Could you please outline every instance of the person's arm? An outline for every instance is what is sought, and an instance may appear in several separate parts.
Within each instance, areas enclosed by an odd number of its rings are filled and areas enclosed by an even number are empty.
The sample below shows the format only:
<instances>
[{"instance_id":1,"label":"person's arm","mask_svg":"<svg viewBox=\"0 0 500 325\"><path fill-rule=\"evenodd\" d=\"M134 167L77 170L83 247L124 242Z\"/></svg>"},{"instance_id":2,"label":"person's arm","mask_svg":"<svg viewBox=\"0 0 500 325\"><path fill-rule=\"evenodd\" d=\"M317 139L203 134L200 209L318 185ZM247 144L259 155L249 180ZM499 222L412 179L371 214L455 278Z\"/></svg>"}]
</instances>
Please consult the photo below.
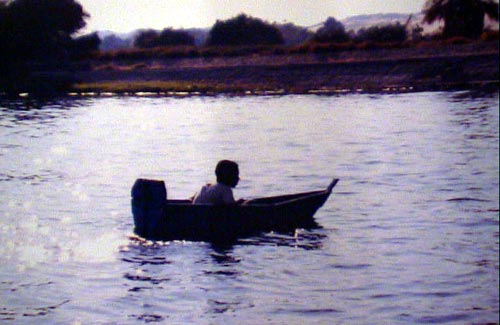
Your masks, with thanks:
<instances>
[{"instance_id":1,"label":"person's arm","mask_svg":"<svg viewBox=\"0 0 500 325\"><path fill-rule=\"evenodd\" d=\"M235 200L233 194L231 190L231 194L229 199L228 197L228 201L224 201L228 203L225 204L241 205L244 205L246 202L246 200L241 198L237 200Z\"/></svg>"}]
</instances>

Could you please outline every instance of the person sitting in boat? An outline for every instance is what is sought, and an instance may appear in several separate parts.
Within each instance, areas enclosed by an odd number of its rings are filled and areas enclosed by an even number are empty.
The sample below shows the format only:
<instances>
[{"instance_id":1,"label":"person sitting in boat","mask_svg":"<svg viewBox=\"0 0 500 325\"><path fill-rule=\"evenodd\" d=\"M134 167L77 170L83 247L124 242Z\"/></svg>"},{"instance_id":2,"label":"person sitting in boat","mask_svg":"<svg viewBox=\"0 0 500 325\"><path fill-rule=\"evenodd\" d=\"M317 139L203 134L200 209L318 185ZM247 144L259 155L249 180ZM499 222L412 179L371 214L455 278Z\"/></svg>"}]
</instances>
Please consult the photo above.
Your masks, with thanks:
<instances>
[{"instance_id":1,"label":"person sitting in boat","mask_svg":"<svg viewBox=\"0 0 500 325\"><path fill-rule=\"evenodd\" d=\"M236 162L228 160L220 160L217 165L215 171L217 182L216 184L208 184L202 187L200 191L193 197L193 204L204 204L223 205L227 205L243 203L243 200L235 201L232 189L236 187L239 181L239 170L238 165Z\"/></svg>"}]
</instances>

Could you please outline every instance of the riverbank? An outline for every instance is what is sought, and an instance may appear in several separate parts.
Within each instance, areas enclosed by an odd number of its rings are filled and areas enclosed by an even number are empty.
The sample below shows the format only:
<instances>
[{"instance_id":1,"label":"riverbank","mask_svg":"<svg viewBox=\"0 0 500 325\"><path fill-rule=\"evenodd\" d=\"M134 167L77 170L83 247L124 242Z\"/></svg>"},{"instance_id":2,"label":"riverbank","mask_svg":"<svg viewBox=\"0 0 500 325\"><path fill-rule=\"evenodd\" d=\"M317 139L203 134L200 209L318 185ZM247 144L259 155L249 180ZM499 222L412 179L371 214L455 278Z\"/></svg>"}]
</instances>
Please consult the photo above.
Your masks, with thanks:
<instances>
[{"instance_id":1,"label":"riverbank","mask_svg":"<svg viewBox=\"0 0 500 325\"><path fill-rule=\"evenodd\" d=\"M467 44L450 44L437 47L419 48L356 50L321 54L266 55L225 58L165 59L161 60L92 62L92 70L77 72L77 78L80 82L76 83L70 92L76 94L133 94L142 93L164 95L172 95L199 94L203 95L220 94L296 94L319 93L368 92L402 92L477 88L498 86L498 42L479 42Z\"/></svg>"},{"instance_id":2,"label":"riverbank","mask_svg":"<svg viewBox=\"0 0 500 325\"><path fill-rule=\"evenodd\" d=\"M231 95L302 94L331 94L355 92L381 93L386 92L407 92L486 88L498 89L498 42L477 42L462 44L437 43L403 48L392 48L344 50L323 53L279 54L262 53L237 57L181 58L120 59L80 61L64 71L41 71L33 79L37 81L35 89L42 93L54 93L53 85L60 81L68 86L58 87L68 94L78 96L121 95L153 95L166 96L211 95L223 94Z\"/></svg>"}]
</instances>

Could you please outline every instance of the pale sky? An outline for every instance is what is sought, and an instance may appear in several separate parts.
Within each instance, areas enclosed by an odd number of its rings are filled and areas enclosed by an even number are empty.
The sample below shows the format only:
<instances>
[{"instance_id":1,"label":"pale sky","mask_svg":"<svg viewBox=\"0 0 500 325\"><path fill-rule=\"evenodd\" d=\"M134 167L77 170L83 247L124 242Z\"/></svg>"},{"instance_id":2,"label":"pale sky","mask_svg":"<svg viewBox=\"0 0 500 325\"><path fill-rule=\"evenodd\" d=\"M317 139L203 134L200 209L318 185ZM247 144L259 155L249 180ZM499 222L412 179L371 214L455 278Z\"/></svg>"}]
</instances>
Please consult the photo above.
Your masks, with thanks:
<instances>
[{"instance_id":1,"label":"pale sky","mask_svg":"<svg viewBox=\"0 0 500 325\"><path fill-rule=\"evenodd\" d=\"M328 1L320 0L77 0L91 16L87 21L85 32L108 30L116 32L128 32L141 28L148 28L161 29L169 27L177 28L210 27L218 20L225 20L242 13L271 22L291 22L300 26L310 26L324 21L329 17L333 17L339 20L354 15L386 13L417 13L422 10L425 0L332 0Z\"/></svg>"}]
</instances>

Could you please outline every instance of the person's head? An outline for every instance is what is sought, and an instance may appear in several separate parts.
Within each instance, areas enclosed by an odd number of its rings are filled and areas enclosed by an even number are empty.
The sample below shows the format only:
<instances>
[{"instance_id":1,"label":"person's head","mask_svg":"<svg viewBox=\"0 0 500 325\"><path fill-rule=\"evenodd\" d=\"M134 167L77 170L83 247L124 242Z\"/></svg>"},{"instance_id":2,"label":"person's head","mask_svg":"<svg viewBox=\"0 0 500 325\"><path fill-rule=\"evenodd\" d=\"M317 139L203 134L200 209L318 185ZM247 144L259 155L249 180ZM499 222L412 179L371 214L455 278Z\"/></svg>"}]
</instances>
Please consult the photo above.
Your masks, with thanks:
<instances>
[{"instance_id":1,"label":"person's head","mask_svg":"<svg viewBox=\"0 0 500 325\"><path fill-rule=\"evenodd\" d=\"M239 169L237 163L229 160L222 160L218 162L216 167L215 172L217 178L217 182L234 188L238 184L239 180Z\"/></svg>"}]
</instances>

